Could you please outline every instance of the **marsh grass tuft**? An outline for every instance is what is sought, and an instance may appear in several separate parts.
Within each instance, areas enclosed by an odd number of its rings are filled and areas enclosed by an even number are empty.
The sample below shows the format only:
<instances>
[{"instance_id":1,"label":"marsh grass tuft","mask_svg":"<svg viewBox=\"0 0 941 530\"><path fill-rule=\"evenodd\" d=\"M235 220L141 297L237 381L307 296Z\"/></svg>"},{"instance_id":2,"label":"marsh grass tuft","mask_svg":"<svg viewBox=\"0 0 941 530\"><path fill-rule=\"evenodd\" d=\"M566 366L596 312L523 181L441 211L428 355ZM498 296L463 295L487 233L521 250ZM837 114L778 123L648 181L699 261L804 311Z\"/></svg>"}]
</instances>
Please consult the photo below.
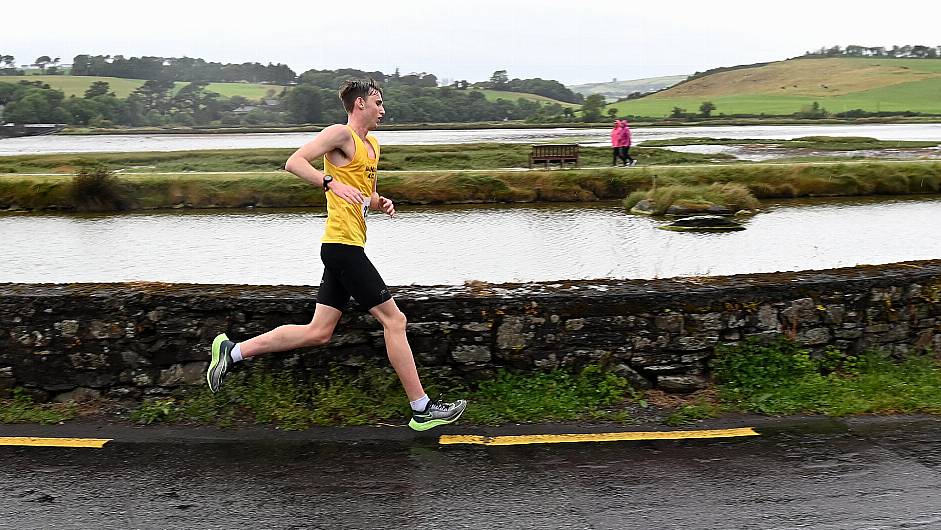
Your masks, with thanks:
<instances>
[{"instance_id":1,"label":"marsh grass tuft","mask_svg":"<svg viewBox=\"0 0 941 530\"><path fill-rule=\"evenodd\" d=\"M78 211L120 211L128 209L130 202L126 195L126 187L118 180L107 166L99 164L81 166L77 174L73 177L69 193L73 204Z\"/></svg>"},{"instance_id":2,"label":"marsh grass tuft","mask_svg":"<svg viewBox=\"0 0 941 530\"><path fill-rule=\"evenodd\" d=\"M704 209L712 205L724 206L732 210L755 209L759 208L759 202L743 184L735 183L715 183L711 184L673 185L658 187L645 192L632 192L624 201L625 208L630 209L643 199L651 201L654 215L662 215L673 205L689 208L699 208Z\"/></svg>"}]
</instances>

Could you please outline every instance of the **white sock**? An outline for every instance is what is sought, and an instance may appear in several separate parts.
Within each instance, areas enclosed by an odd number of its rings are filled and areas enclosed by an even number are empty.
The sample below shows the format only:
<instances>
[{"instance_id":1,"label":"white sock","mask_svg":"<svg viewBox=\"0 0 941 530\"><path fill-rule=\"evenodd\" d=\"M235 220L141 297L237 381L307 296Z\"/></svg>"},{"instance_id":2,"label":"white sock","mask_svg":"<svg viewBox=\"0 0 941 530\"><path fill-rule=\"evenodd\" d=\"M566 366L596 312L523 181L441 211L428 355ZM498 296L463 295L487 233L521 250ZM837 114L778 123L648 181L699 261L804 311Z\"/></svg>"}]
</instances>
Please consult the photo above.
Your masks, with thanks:
<instances>
[{"instance_id":1,"label":"white sock","mask_svg":"<svg viewBox=\"0 0 941 530\"><path fill-rule=\"evenodd\" d=\"M238 362L244 360L241 354L240 343L237 343L231 351L230 354L231 359L235 362Z\"/></svg>"},{"instance_id":2,"label":"white sock","mask_svg":"<svg viewBox=\"0 0 941 530\"><path fill-rule=\"evenodd\" d=\"M410 404L413 411L420 412L424 411L430 401L427 395L423 395L422 397L414 401L410 401Z\"/></svg>"}]
</instances>

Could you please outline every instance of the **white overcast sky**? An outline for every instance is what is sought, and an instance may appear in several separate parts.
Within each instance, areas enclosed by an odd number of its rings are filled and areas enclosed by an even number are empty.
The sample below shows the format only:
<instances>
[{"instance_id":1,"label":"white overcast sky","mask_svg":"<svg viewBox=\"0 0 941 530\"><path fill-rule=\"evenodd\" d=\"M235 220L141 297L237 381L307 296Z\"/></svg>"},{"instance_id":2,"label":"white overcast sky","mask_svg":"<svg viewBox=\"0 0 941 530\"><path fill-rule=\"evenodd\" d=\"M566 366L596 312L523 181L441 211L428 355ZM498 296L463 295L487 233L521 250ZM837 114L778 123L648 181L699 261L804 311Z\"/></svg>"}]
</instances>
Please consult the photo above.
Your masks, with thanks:
<instances>
[{"instance_id":1,"label":"white overcast sky","mask_svg":"<svg viewBox=\"0 0 941 530\"><path fill-rule=\"evenodd\" d=\"M55 0L36 3L20 0L4 1L0 54L15 55L18 64L28 64L42 54L60 58L67 64L76 54L193 57L222 62L283 62L299 73L309 69L358 68L368 70L435 73L439 78L486 80L494 70L507 69L510 77L556 79L566 84L687 74L709 68L784 59L821 46L856 44L871 46L914 44L941 46L941 1L908 1L893 10L891 4L856 1L793 0L789 2L729 1L623 1L489 0L457 2L448 0L352 1L241 1L213 2L166 0L152 2Z\"/></svg>"}]
</instances>

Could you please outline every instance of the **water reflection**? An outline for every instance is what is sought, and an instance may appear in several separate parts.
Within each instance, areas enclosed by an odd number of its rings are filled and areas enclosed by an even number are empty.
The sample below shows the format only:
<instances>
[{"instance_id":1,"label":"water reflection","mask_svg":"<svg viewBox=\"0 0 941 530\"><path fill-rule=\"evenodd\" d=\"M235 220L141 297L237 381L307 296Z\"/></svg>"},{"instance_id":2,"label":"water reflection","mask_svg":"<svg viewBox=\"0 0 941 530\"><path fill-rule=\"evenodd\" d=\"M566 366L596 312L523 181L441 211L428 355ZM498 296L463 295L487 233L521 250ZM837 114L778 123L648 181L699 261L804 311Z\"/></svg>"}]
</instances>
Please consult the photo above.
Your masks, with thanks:
<instances>
[{"instance_id":1,"label":"water reflection","mask_svg":"<svg viewBox=\"0 0 941 530\"><path fill-rule=\"evenodd\" d=\"M857 200L839 203L812 201L771 204L764 213L746 221L747 231L719 234L676 233L655 229L662 221L627 214L616 204L419 207L402 206L399 219L371 216L367 251L389 284L459 284L470 279L496 282L604 278L644 278L815 269L941 257L941 240L935 235L941 223L941 199ZM317 284L322 273L318 250L324 221L320 210L236 212L165 212L99 216L26 214L0 216L0 236L6 256L0 264L0 282L106 282L135 280L202 283Z\"/></svg>"},{"instance_id":2,"label":"water reflection","mask_svg":"<svg viewBox=\"0 0 941 530\"><path fill-rule=\"evenodd\" d=\"M307 133L228 134L198 134L71 136L55 135L4 139L0 140L0 156L10 155L77 152L127 152L211 149L293 148L307 142L314 134ZM885 140L941 140L941 124L919 124L813 125L662 127L634 128L634 142L684 137L790 139L806 136L865 136ZM557 141L576 142L586 145L609 145L609 129L580 129L564 128L395 131L379 129L375 133L382 144L389 145L421 145L487 142L528 143Z\"/></svg>"}]
</instances>

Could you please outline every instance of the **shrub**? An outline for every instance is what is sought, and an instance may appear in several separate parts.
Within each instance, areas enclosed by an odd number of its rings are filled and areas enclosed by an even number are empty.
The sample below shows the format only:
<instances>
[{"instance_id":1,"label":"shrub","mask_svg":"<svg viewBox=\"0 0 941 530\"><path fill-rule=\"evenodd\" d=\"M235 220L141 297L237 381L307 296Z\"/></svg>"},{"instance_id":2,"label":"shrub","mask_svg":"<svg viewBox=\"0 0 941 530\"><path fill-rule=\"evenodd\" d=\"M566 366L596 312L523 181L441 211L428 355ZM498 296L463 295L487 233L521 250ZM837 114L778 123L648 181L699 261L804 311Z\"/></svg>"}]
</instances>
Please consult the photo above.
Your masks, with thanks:
<instances>
[{"instance_id":1,"label":"shrub","mask_svg":"<svg viewBox=\"0 0 941 530\"><path fill-rule=\"evenodd\" d=\"M108 167L98 164L81 166L77 174L73 177L70 189L70 197L77 210L86 211L125 210L130 206L124 188Z\"/></svg>"}]
</instances>

